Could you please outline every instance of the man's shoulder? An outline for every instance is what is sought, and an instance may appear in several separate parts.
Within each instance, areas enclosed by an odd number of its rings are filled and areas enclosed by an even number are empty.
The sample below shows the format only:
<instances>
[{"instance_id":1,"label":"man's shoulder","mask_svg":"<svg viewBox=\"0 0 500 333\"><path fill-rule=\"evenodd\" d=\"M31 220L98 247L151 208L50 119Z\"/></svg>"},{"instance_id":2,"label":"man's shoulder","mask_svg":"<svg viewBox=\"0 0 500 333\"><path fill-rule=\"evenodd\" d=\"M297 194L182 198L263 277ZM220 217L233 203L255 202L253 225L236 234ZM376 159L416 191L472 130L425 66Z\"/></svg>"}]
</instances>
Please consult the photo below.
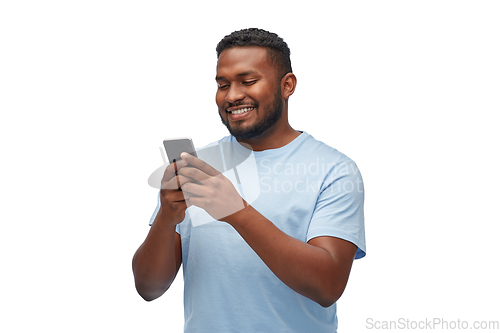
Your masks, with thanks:
<instances>
[{"instance_id":1,"label":"man's shoulder","mask_svg":"<svg viewBox=\"0 0 500 333\"><path fill-rule=\"evenodd\" d=\"M304 154L308 154L311 158L320 159L326 162L338 164L349 163L354 163L354 161L346 155L330 145L322 141L315 138L311 135L303 131L304 138L303 143L300 148L303 150Z\"/></svg>"}]
</instances>

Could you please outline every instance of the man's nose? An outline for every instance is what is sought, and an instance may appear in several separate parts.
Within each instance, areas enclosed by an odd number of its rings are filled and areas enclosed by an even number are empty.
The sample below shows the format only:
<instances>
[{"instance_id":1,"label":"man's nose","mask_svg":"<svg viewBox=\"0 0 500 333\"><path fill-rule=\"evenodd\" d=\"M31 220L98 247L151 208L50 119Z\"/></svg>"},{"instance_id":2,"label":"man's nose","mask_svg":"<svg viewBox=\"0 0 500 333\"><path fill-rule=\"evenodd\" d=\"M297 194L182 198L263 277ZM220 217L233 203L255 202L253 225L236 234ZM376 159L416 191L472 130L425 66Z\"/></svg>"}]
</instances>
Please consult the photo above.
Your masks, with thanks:
<instances>
[{"instance_id":1,"label":"man's nose","mask_svg":"<svg viewBox=\"0 0 500 333\"><path fill-rule=\"evenodd\" d=\"M241 100L245 97L242 87L240 87L236 84L231 84L228 90L226 97L226 102L231 103L231 104Z\"/></svg>"}]
</instances>

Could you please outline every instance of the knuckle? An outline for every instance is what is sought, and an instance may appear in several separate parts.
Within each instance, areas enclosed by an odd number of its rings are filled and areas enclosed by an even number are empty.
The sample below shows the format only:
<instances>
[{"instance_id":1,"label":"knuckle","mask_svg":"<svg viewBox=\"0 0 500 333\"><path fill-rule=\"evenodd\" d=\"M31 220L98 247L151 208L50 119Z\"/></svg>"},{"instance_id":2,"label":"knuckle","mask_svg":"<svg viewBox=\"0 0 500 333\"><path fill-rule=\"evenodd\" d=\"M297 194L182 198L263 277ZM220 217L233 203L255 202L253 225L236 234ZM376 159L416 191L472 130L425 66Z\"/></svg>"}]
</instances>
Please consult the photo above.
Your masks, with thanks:
<instances>
[{"instance_id":1,"label":"knuckle","mask_svg":"<svg viewBox=\"0 0 500 333\"><path fill-rule=\"evenodd\" d=\"M167 194L168 193L167 190L169 190L173 189L171 182L165 182L163 183L162 184L162 191L164 191L163 194Z\"/></svg>"},{"instance_id":2,"label":"knuckle","mask_svg":"<svg viewBox=\"0 0 500 333\"><path fill-rule=\"evenodd\" d=\"M209 189L208 190L208 197L209 199L212 198L216 196L218 191L217 190L216 188L211 188Z\"/></svg>"},{"instance_id":3,"label":"knuckle","mask_svg":"<svg viewBox=\"0 0 500 333\"><path fill-rule=\"evenodd\" d=\"M217 189L217 190L221 188L221 184L219 180L214 177L210 177L209 179L211 186L213 189Z\"/></svg>"},{"instance_id":4,"label":"knuckle","mask_svg":"<svg viewBox=\"0 0 500 333\"><path fill-rule=\"evenodd\" d=\"M185 177L191 177L192 173L193 175L193 170L190 168L184 168L178 171L178 175L181 175Z\"/></svg>"}]
</instances>

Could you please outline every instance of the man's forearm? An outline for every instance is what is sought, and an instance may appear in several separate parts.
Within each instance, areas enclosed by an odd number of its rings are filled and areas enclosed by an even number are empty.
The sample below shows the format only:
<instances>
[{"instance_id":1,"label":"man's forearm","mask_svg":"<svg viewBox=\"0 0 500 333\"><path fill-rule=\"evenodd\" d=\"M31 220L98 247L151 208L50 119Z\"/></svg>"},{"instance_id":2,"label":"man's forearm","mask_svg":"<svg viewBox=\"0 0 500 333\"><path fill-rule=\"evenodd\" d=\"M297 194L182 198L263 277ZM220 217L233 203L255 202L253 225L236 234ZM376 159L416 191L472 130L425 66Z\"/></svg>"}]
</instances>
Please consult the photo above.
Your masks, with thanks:
<instances>
[{"instance_id":1,"label":"man's forearm","mask_svg":"<svg viewBox=\"0 0 500 333\"><path fill-rule=\"evenodd\" d=\"M132 264L136 287L137 291L145 300L150 301L159 297L169 288L175 277L180 266L181 259L180 252L180 239L178 235L176 236L175 226L163 224L161 213L159 213L153 223L146 239L136 252L133 258Z\"/></svg>"},{"instance_id":2,"label":"man's forearm","mask_svg":"<svg viewBox=\"0 0 500 333\"><path fill-rule=\"evenodd\" d=\"M326 249L303 242L292 237L283 232L253 208L249 206L245 209L223 219L234 227L243 238L280 280L295 291L325 307L334 303L341 295L346 285L356 247L352 243L341 244L347 249L348 255L336 256Z\"/></svg>"}]
</instances>

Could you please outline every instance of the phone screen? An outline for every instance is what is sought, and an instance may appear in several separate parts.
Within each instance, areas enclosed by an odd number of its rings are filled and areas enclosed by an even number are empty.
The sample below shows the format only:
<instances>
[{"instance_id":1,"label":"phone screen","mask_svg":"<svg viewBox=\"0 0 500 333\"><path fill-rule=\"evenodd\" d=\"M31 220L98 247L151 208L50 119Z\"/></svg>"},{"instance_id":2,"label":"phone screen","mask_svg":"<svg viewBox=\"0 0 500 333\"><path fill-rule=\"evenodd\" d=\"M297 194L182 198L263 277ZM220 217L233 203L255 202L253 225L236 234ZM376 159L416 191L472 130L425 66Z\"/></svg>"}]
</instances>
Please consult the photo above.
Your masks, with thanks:
<instances>
[{"instance_id":1,"label":"phone screen","mask_svg":"<svg viewBox=\"0 0 500 333\"><path fill-rule=\"evenodd\" d=\"M164 146L169 160L169 163L173 163L174 161L178 161L181 159L180 154L184 152L188 153L194 156L197 156L195 149L192 142L192 138L180 138L176 139L168 139L163 141Z\"/></svg>"}]
</instances>

